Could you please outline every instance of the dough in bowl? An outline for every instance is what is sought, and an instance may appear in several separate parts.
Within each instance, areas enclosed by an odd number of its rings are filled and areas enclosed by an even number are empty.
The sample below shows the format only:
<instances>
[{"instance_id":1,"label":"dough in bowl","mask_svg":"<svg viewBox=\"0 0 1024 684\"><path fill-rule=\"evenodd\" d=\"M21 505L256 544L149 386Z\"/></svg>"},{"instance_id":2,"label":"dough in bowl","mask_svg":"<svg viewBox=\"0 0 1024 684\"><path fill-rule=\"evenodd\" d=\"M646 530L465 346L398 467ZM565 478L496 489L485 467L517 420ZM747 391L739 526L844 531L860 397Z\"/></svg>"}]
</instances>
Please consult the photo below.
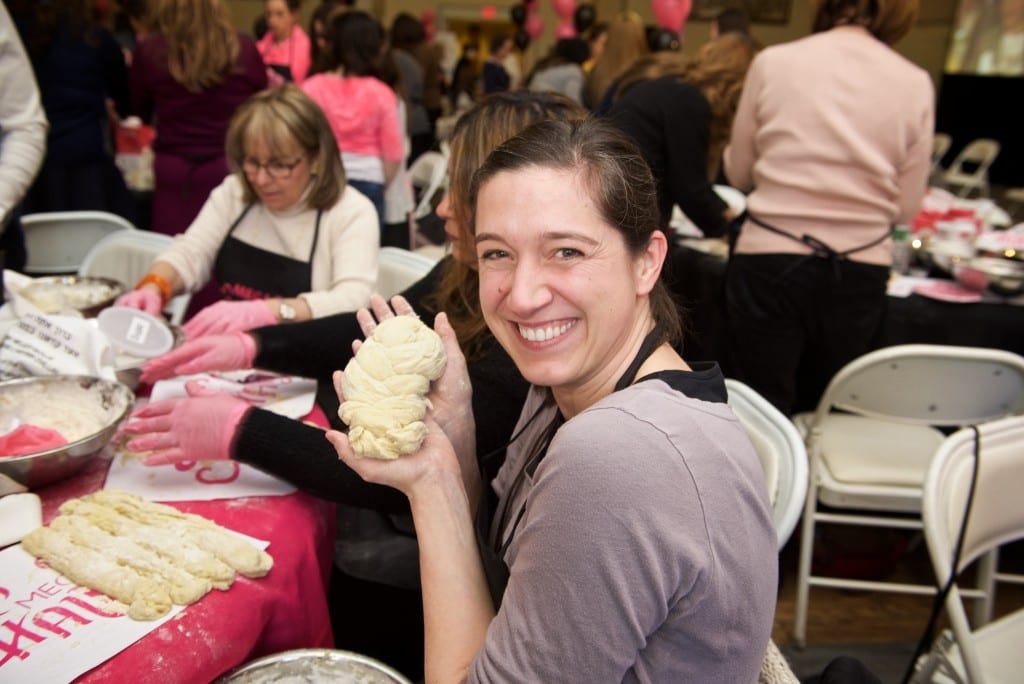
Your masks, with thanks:
<instances>
[{"instance_id":1,"label":"dough in bowl","mask_svg":"<svg viewBox=\"0 0 1024 684\"><path fill-rule=\"evenodd\" d=\"M349 439L354 452L359 456L383 459L394 459L417 450L426 434L426 427L423 420L429 402L426 396L431 381L439 378L445 368L446 356L441 339L433 330L414 316L405 315L384 319L345 367L342 383L343 401L338 415L349 427Z\"/></svg>"}]
</instances>

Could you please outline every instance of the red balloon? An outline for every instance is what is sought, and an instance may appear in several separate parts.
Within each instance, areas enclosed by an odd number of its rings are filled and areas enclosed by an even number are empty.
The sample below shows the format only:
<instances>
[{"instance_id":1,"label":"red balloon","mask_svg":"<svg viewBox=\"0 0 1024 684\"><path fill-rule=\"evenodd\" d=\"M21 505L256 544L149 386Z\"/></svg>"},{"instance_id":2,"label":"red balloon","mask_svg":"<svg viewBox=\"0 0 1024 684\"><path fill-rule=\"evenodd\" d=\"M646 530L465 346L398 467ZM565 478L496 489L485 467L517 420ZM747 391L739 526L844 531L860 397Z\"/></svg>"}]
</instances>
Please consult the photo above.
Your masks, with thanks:
<instances>
[{"instance_id":1,"label":"red balloon","mask_svg":"<svg viewBox=\"0 0 1024 684\"><path fill-rule=\"evenodd\" d=\"M576 0L552 0L552 5L557 15L564 20L569 19L573 16L576 4Z\"/></svg>"},{"instance_id":2,"label":"red balloon","mask_svg":"<svg viewBox=\"0 0 1024 684\"><path fill-rule=\"evenodd\" d=\"M524 25L524 29L531 39L535 40L543 33L544 27L544 23L542 17L538 14L532 11L527 17Z\"/></svg>"}]
</instances>

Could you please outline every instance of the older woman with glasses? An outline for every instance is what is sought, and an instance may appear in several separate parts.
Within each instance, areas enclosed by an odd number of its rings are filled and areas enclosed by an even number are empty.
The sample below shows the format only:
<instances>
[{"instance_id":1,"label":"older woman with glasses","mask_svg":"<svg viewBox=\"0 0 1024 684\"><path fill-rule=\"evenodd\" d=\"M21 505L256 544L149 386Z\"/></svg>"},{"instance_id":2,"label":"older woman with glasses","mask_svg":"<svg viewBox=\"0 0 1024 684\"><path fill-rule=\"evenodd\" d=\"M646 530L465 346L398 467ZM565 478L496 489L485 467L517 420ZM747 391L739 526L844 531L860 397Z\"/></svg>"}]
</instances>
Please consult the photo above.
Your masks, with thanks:
<instances>
[{"instance_id":1,"label":"older woman with glasses","mask_svg":"<svg viewBox=\"0 0 1024 684\"><path fill-rule=\"evenodd\" d=\"M187 338L238 331L278 323L316 318L365 306L376 281L379 246L378 218L372 202L347 185L332 129L318 106L295 86L287 86L258 93L238 109L228 130L226 148L234 173L212 192L195 221L154 263L133 291L123 296L117 303L156 314L177 294L197 291L213 277L224 300L206 307L183 326Z\"/></svg>"}]
</instances>

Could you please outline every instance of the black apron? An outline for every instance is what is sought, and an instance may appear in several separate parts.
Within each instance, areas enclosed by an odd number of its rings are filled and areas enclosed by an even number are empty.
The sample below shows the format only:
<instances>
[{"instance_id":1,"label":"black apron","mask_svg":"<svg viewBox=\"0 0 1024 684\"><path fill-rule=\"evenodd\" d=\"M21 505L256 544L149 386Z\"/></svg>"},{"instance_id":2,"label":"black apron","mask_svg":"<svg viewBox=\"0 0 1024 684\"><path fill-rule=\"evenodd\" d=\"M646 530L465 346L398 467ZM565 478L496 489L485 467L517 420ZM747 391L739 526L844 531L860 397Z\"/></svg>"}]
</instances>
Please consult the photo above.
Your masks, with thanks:
<instances>
[{"instance_id":1,"label":"black apron","mask_svg":"<svg viewBox=\"0 0 1024 684\"><path fill-rule=\"evenodd\" d=\"M249 204L231 226L214 262L213 275L222 298L228 300L252 300L278 297L291 298L312 290L312 260L316 249L322 211L317 212L314 234L308 259L304 262L250 245L231 235L253 206Z\"/></svg>"},{"instance_id":2,"label":"black apron","mask_svg":"<svg viewBox=\"0 0 1024 684\"><path fill-rule=\"evenodd\" d=\"M479 515L476 527L478 545L485 575L495 610L499 608L510 574L508 566L504 559L526 510L525 501L517 513L511 529L502 540L511 515L511 503L522 486L527 475L532 476L543 458L554 435L565 420L559 411L552 423L532 447L533 452L523 463L506 494L504 503L497 512L497 518L489 534L484 530L486 514ZM647 335L632 362L617 382L613 391L618 391L632 384L641 365L663 342L663 327L658 323ZM511 439L510 444L515 441L543 410L551 404L546 401ZM480 510L485 512L486 506L481 505Z\"/></svg>"},{"instance_id":3,"label":"black apron","mask_svg":"<svg viewBox=\"0 0 1024 684\"><path fill-rule=\"evenodd\" d=\"M293 82L294 80L291 70L289 65L273 64L268 64L268 68L280 75L284 80L286 82Z\"/></svg>"},{"instance_id":4,"label":"black apron","mask_svg":"<svg viewBox=\"0 0 1024 684\"><path fill-rule=\"evenodd\" d=\"M835 250L828 244L821 240L810 235L805 234L798 236L764 222L747 211L746 216L750 221L764 229L810 247L811 253L796 262L780 275L779 280L783 280L787 275L809 259L817 257L827 259L832 267L835 281L838 282L841 278L840 264L848 259L849 255L872 247L882 242L892 235L892 229L887 230L879 237L861 245L840 252Z\"/></svg>"}]
</instances>

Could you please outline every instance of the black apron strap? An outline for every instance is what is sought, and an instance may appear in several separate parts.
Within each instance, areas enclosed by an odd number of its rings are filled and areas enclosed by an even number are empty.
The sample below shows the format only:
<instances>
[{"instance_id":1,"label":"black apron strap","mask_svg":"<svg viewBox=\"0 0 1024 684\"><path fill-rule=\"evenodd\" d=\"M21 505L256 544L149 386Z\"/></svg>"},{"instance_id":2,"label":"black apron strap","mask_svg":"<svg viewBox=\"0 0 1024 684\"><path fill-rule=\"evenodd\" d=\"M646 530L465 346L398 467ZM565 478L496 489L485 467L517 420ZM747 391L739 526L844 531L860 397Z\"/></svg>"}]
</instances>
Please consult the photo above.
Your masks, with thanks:
<instances>
[{"instance_id":1,"label":"black apron strap","mask_svg":"<svg viewBox=\"0 0 1024 684\"><path fill-rule=\"evenodd\" d=\"M849 255L872 247L889 238L892 233L891 228L877 238L858 246L840 252L835 250L825 242L811 235L804 234L799 237L765 222L747 211L747 218L756 225L775 234L782 236L810 247L812 253L805 258L797 261L780 276L780 281L790 272L805 262L807 258L816 257L827 259L832 266L836 281L841 280L840 262L847 260Z\"/></svg>"}]
</instances>

